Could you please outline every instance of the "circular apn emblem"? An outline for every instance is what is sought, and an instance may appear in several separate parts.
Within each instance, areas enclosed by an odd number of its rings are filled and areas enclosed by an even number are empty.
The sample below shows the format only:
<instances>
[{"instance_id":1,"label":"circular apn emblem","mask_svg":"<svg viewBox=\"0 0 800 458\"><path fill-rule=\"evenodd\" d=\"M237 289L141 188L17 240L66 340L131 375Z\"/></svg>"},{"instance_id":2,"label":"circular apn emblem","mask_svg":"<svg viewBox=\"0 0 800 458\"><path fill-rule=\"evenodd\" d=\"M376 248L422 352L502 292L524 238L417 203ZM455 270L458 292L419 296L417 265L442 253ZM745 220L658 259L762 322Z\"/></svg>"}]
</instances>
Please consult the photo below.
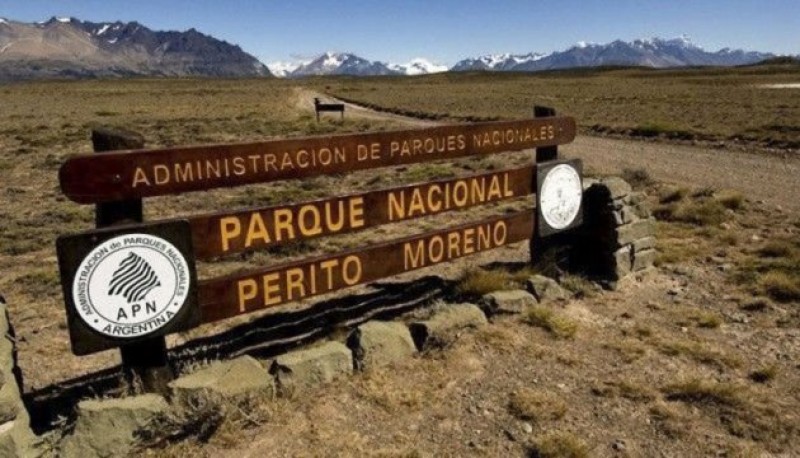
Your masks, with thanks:
<instances>
[{"instance_id":1,"label":"circular apn emblem","mask_svg":"<svg viewBox=\"0 0 800 458\"><path fill-rule=\"evenodd\" d=\"M582 196L582 186L580 177L576 169L568 164L560 164L548 171L541 188L539 200L541 208L541 213L547 224L552 228L558 230L566 228L572 224L579 212Z\"/></svg>"},{"instance_id":2,"label":"circular apn emblem","mask_svg":"<svg viewBox=\"0 0 800 458\"><path fill-rule=\"evenodd\" d=\"M90 327L101 334L118 338L135 338L150 334L167 325L178 313L186 301L190 286L189 267L184 257L176 247L162 238L147 234L127 234L112 238L97 246L84 258L79 267L72 288L73 299L78 315Z\"/></svg>"}]
</instances>

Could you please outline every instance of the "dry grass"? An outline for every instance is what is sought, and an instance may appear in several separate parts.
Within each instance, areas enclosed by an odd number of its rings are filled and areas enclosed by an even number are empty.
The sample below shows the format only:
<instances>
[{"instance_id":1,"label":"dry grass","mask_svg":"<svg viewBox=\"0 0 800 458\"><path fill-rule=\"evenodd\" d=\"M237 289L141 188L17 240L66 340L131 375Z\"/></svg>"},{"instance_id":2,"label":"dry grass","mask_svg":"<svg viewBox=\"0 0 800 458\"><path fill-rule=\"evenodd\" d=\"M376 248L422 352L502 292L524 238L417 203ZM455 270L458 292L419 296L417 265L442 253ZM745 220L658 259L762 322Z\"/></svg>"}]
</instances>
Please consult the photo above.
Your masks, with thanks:
<instances>
[{"instance_id":1,"label":"dry grass","mask_svg":"<svg viewBox=\"0 0 800 458\"><path fill-rule=\"evenodd\" d=\"M795 147L800 141L800 133L796 121L800 116L800 95L795 91L762 90L757 85L796 79L796 70L790 67L761 67L741 69L689 69L657 71L635 69L566 71L540 74L506 74L488 73L442 74L413 78L378 78L325 80L320 82L334 95L389 111L433 119L450 118L467 120L530 117L531 107L536 104L556 107L560 113L575 116L582 130L605 134L656 137L679 140L705 140L745 142L774 147Z\"/></svg>"},{"instance_id":2,"label":"dry grass","mask_svg":"<svg viewBox=\"0 0 800 458\"><path fill-rule=\"evenodd\" d=\"M584 276L580 275L569 274L562 277L560 281L560 285L567 290L573 293L576 298L590 298L595 296L598 292L598 287L592 282Z\"/></svg>"},{"instance_id":3,"label":"dry grass","mask_svg":"<svg viewBox=\"0 0 800 458\"><path fill-rule=\"evenodd\" d=\"M773 364L774 365L768 365L755 370L748 374L748 378L753 381L757 383L766 383L775 379L779 372L778 366Z\"/></svg>"},{"instance_id":4,"label":"dry grass","mask_svg":"<svg viewBox=\"0 0 800 458\"><path fill-rule=\"evenodd\" d=\"M511 414L519 419L533 422L538 424L563 418L567 411L567 405L564 400L552 391L535 390L528 388L522 388L513 392L509 397L508 409Z\"/></svg>"},{"instance_id":5,"label":"dry grass","mask_svg":"<svg viewBox=\"0 0 800 458\"><path fill-rule=\"evenodd\" d=\"M528 325L539 327L548 331L554 336L558 338L567 339L574 337L578 329L578 324L574 321L562 315L555 312L551 309L545 306L536 305L528 308L525 314L525 321Z\"/></svg>"},{"instance_id":6,"label":"dry grass","mask_svg":"<svg viewBox=\"0 0 800 458\"><path fill-rule=\"evenodd\" d=\"M456 287L456 291L460 294L472 297L479 297L492 292L501 290L523 288L525 282L528 278L536 273L532 268L524 268L519 270L511 271L499 268L492 269L470 268L465 273L459 281Z\"/></svg>"},{"instance_id":7,"label":"dry grass","mask_svg":"<svg viewBox=\"0 0 800 458\"><path fill-rule=\"evenodd\" d=\"M691 379L668 385L661 389L668 401L679 401L699 407L715 417L733 435L761 442L770 449L775 448L793 439L800 431L800 424L795 416L787 416L779 415L770 403L743 385L699 379Z\"/></svg>"},{"instance_id":8,"label":"dry grass","mask_svg":"<svg viewBox=\"0 0 800 458\"><path fill-rule=\"evenodd\" d=\"M782 271L774 270L768 272L761 277L759 281L761 287L766 294L773 299L780 302L788 302L800 300L800 276L796 275L792 275Z\"/></svg>"},{"instance_id":9,"label":"dry grass","mask_svg":"<svg viewBox=\"0 0 800 458\"><path fill-rule=\"evenodd\" d=\"M530 456L536 458L584 458L590 456L590 451L586 443L571 433L567 432L553 432L537 439L530 452Z\"/></svg>"},{"instance_id":10,"label":"dry grass","mask_svg":"<svg viewBox=\"0 0 800 458\"><path fill-rule=\"evenodd\" d=\"M706 343L691 340L679 339L671 339L657 338L652 340L653 345L661 352L666 355L675 357L680 356L686 357L699 363L713 366L722 369L734 369L742 366L742 359L723 350Z\"/></svg>"}]
</instances>

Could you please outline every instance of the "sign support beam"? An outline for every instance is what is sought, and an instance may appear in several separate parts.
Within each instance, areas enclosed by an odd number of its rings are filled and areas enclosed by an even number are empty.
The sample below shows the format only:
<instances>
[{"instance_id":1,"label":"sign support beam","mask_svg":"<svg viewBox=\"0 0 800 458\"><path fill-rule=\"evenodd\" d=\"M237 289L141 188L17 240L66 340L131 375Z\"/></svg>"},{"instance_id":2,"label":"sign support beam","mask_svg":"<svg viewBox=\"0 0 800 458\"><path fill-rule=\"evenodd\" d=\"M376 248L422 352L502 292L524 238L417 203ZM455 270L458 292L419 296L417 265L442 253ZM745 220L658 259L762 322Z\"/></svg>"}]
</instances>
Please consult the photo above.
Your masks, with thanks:
<instances>
[{"instance_id":1,"label":"sign support beam","mask_svg":"<svg viewBox=\"0 0 800 458\"><path fill-rule=\"evenodd\" d=\"M175 377L168 361L165 337L159 336L148 340L120 347L123 376L129 387L133 388L140 382L142 391L168 394L167 383ZM96 205L96 227L101 228L125 224L143 222L143 204L141 199L129 199L127 200L113 201ZM95 153L102 154L110 151L132 149L140 149L144 147L143 136L123 129L97 128L92 131L92 140Z\"/></svg>"}]
</instances>

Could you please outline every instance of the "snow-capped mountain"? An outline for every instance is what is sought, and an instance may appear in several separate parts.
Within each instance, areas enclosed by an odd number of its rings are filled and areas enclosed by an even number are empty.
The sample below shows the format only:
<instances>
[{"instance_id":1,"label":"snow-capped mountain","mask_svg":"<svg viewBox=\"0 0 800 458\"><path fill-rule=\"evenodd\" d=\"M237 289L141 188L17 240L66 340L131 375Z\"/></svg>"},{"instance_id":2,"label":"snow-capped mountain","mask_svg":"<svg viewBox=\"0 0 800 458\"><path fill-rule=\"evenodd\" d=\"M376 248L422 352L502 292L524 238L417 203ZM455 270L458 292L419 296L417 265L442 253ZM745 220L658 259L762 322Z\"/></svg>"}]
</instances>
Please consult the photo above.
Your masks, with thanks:
<instances>
[{"instance_id":1,"label":"snow-capped mountain","mask_svg":"<svg viewBox=\"0 0 800 458\"><path fill-rule=\"evenodd\" d=\"M449 70L447 66L433 63L424 58L416 58L405 64L391 64L389 68L401 74L408 75L416 75L438 73Z\"/></svg>"},{"instance_id":2,"label":"snow-capped mountain","mask_svg":"<svg viewBox=\"0 0 800 458\"><path fill-rule=\"evenodd\" d=\"M475 58L471 58L460 61L450 68L451 71L472 71L476 70L497 71L510 70L514 67L523 64L540 60L547 55L539 53L523 54L525 55L505 54L496 54L486 55Z\"/></svg>"},{"instance_id":3,"label":"snow-capped mountain","mask_svg":"<svg viewBox=\"0 0 800 458\"><path fill-rule=\"evenodd\" d=\"M298 77L320 75L353 75L358 76L387 75L398 74L397 72L389 68L387 64L377 61L370 61L361 57L348 53L341 53L327 52L307 63L300 65L287 76L294 77Z\"/></svg>"},{"instance_id":4,"label":"snow-capped mountain","mask_svg":"<svg viewBox=\"0 0 800 458\"><path fill-rule=\"evenodd\" d=\"M294 62L278 61L266 64L270 71L274 76L282 78L288 77L299 67L308 63L309 62L297 61Z\"/></svg>"},{"instance_id":5,"label":"snow-capped mountain","mask_svg":"<svg viewBox=\"0 0 800 458\"><path fill-rule=\"evenodd\" d=\"M64 77L97 77L142 75L155 76L213 76L228 77L251 76L270 76L269 70L254 57L237 46L201 33L194 29L182 32L172 31L154 31L137 22L111 22L95 23L72 18L54 17L46 21L31 24L4 19L0 25L0 79L18 79Z\"/></svg>"},{"instance_id":6,"label":"snow-capped mountain","mask_svg":"<svg viewBox=\"0 0 800 458\"><path fill-rule=\"evenodd\" d=\"M535 53L525 56L495 55L463 60L451 67L452 71L484 70L507 71L535 71L559 69L618 65L623 66L642 66L660 68L686 66L730 66L752 64L775 56L769 53L751 52L726 48L715 52L709 52L691 42L687 36L672 39L653 38L636 40L629 42L618 40L605 44L581 42L566 50L545 55Z\"/></svg>"}]
</instances>

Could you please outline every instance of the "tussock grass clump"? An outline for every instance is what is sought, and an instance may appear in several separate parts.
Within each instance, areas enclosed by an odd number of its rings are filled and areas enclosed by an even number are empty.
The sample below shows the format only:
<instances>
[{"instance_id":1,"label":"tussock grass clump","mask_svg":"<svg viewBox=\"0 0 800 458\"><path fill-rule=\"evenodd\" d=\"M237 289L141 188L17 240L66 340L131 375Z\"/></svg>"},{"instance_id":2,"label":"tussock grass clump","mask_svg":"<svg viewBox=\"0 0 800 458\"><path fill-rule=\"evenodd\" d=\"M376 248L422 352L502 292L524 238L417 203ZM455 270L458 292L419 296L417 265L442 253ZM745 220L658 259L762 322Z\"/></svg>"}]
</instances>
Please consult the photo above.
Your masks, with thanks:
<instances>
[{"instance_id":1,"label":"tussock grass clump","mask_svg":"<svg viewBox=\"0 0 800 458\"><path fill-rule=\"evenodd\" d=\"M524 268L512 271L501 269L492 269L470 268L460 280L456 288L458 293L469 296L481 296L496 291L515 288L522 288L525 282L528 278L536 273L534 269L530 268Z\"/></svg>"},{"instance_id":2,"label":"tussock grass clump","mask_svg":"<svg viewBox=\"0 0 800 458\"><path fill-rule=\"evenodd\" d=\"M786 240L773 240L768 242L757 250L759 256L766 258L787 258L795 256L795 248L792 243Z\"/></svg>"},{"instance_id":3,"label":"tussock grass clump","mask_svg":"<svg viewBox=\"0 0 800 458\"><path fill-rule=\"evenodd\" d=\"M700 200L683 201L666 205L661 205L656 208L653 213L658 219L676 222L683 222L698 226L718 225L728 219L726 212L726 208L718 201L713 199L704 199Z\"/></svg>"},{"instance_id":4,"label":"tussock grass clump","mask_svg":"<svg viewBox=\"0 0 800 458\"><path fill-rule=\"evenodd\" d=\"M778 367L775 365L768 365L755 370L751 372L747 377L754 382L759 383L766 383L770 381L775 379L778 374Z\"/></svg>"},{"instance_id":5,"label":"tussock grass clump","mask_svg":"<svg viewBox=\"0 0 800 458\"><path fill-rule=\"evenodd\" d=\"M574 275L570 274L563 277L560 282L560 285L572 293L578 298L589 298L595 296L597 292L597 288L594 283L593 283L585 277L580 275Z\"/></svg>"},{"instance_id":6,"label":"tussock grass clump","mask_svg":"<svg viewBox=\"0 0 800 458\"><path fill-rule=\"evenodd\" d=\"M240 443L240 438L243 430L260 426L269 421L279 406L266 396L254 394L236 399L229 399L208 392L181 400L179 406L168 414L156 418L139 434L140 446L149 449L160 449L157 456L167 456L182 449L191 448L189 444L193 441L200 443L209 443L226 447L231 447Z\"/></svg>"},{"instance_id":7,"label":"tussock grass clump","mask_svg":"<svg viewBox=\"0 0 800 458\"><path fill-rule=\"evenodd\" d=\"M643 168L624 168L622 172L621 177L635 189L641 189L651 185L655 182L654 181L647 170Z\"/></svg>"},{"instance_id":8,"label":"tussock grass clump","mask_svg":"<svg viewBox=\"0 0 800 458\"><path fill-rule=\"evenodd\" d=\"M536 305L528 308L525 314L525 322L530 325L542 328L546 330L556 337L566 339L574 337L578 328L578 324L568 318L556 313L551 309L544 306Z\"/></svg>"},{"instance_id":9,"label":"tussock grass clump","mask_svg":"<svg viewBox=\"0 0 800 458\"><path fill-rule=\"evenodd\" d=\"M468 295L481 296L492 292L509 288L511 284L508 272L497 270L487 270L477 268L468 270L459 282L456 289L461 294Z\"/></svg>"},{"instance_id":10,"label":"tussock grass clump","mask_svg":"<svg viewBox=\"0 0 800 458\"><path fill-rule=\"evenodd\" d=\"M522 388L511 393L508 406L509 412L514 416L520 419L539 423L561 419L565 414L567 410L567 406L564 400L552 392L535 390L528 388Z\"/></svg>"},{"instance_id":11,"label":"tussock grass clump","mask_svg":"<svg viewBox=\"0 0 800 458\"><path fill-rule=\"evenodd\" d=\"M689 188L680 187L678 188L669 188L661 192L659 196L659 203L663 204L667 204L677 202L682 200L689 195Z\"/></svg>"},{"instance_id":12,"label":"tussock grass clump","mask_svg":"<svg viewBox=\"0 0 800 458\"><path fill-rule=\"evenodd\" d=\"M770 299L765 297L755 297L743 303L740 307L742 310L749 311L761 311L769 309L771 305Z\"/></svg>"},{"instance_id":13,"label":"tussock grass clump","mask_svg":"<svg viewBox=\"0 0 800 458\"><path fill-rule=\"evenodd\" d=\"M728 383L721 383L696 379L691 379L662 387L662 390L667 400L688 402L698 404L710 404L725 405L735 407L741 406L745 404L744 395L744 387Z\"/></svg>"},{"instance_id":14,"label":"tussock grass clump","mask_svg":"<svg viewBox=\"0 0 800 458\"><path fill-rule=\"evenodd\" d=\"M775 300L781 302L788 302L800 300L800 276L791 274L778 270L772 270L763 275L759 282L762 289L766 295Z\"/></svg>"},{"instance_id":15,"label":"tussock grass clump","mask_svg":"<svg viewBox=\"0 0 800 458\"><path fill-rule=\"evenodd\" d=\"M743 194L737 191L733 190L725 190L719 192L716 196L716 200L726 208L734 211L742 209L744 207L745 199Z\"/></svg>"},{"instance_id":16,"label":"tussock grass clump","mask_svg":"<svg viewBox=\"0 0 800 458\"><path fill-rule=\"evenodd\" d=\"M745 385L705 380L695 378L664 386L662 391L668 401L678 401L697 406L717 419L732 435L761 442L772 451L780 451L782 447L795 439L800 431L800 423L795 416L780 415L772 399L757 395Z\"/></svg>"},{"instance_id":17,"label":"tussock grass clump","mask_svg":"<svg viewBox=\"0 0 800 458\"><path fill-rule=\"evenodd\" d=\"M589 449L585 442L568 432L553 432L538 439L530 451L530 456L537 458L584 458L589 456Z\"/></svg>"},{"instance_id":18,"label":"tussock grass clump","mask_svg":"<svg viewBox=\"0 0 800 458\"><path fill-rule=\"evenodd\" d=\"M655 340L654 344L659 351L668 356L684 356L700 363L717 367L721 369L741 367L742 361L739 357L727 353L720 349L711 347L699 342L683 340Z\"/></svg>"}]
</instances>

